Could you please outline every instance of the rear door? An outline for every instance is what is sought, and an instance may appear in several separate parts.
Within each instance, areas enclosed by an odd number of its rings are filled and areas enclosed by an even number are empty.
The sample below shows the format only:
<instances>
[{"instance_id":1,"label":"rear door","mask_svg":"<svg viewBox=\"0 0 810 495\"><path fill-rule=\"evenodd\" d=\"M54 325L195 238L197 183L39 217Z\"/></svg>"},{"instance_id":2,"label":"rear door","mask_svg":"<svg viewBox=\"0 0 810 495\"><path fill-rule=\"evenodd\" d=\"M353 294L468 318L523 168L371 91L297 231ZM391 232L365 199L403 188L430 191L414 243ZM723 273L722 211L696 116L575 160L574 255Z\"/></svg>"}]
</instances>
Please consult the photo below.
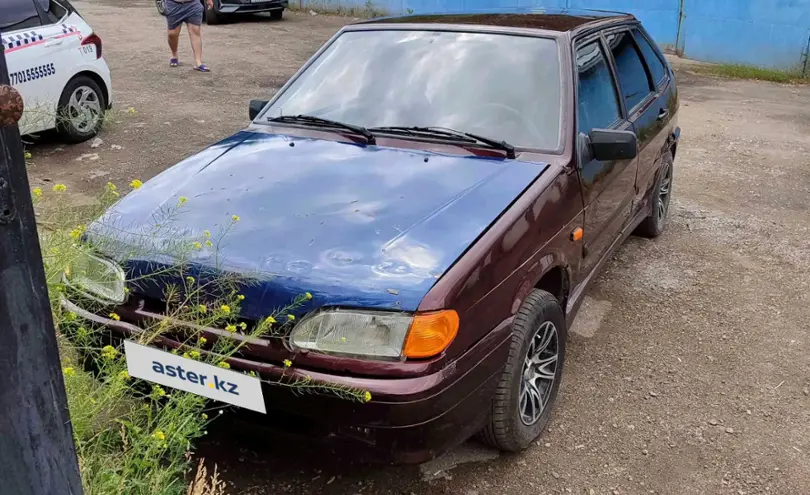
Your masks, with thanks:
<instances>
[{"instance_id":1,"label":"rear door","mask_svg":"<svg viewBox=\"0 0 810 495\"><path fill-rule=\"evenodd\" d=\"M627 119L631 123L638 138L639 154L633 206L634 215L642 207L645 194L652 185L659 160L667 140L661 124L668 122L669 114L665 102L660 96L656 83L634 35L637 31L633 25L605 32L605 40L609 48L621 93L627 113Z\"/></svg>"},{"instance_id":2,"label":"rear door","mask_svg":"<svg viewBox=\"0 0 810 495\"><path fill-rule=\"evenodd\" d=\"M624 110L610 65L608 52L601 36L597 34L577 42L575 56L577 83L577 116L579 171L584 203L585 215L583 239L584 256L582 273L587 274L602 258L618 237L630 217L633 198L635 194L636 160L599 161L592 158L587 142L587 135L594 129L633 130L632 125L624 116Z\"/></svg>"}]
</instances>

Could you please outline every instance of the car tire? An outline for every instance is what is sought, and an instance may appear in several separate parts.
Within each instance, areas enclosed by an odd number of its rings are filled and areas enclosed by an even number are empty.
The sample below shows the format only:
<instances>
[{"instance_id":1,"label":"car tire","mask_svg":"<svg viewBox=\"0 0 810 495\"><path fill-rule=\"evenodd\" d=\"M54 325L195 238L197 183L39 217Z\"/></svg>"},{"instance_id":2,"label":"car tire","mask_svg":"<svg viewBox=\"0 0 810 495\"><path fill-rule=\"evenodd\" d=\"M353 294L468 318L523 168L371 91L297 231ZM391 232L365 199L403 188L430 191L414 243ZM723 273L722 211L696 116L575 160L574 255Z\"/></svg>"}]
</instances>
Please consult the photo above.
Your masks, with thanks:
<instances>
[{"instance_id":1,"label":"car tire","mask_svg":"<svg viewBox=\"0 0 810 495\"><path fill-rule=\"evenodd\" d=\"M283 16L283 13L284 9L277 9L279 10L274 10L270 12L270 18L273 20L281 20Z\"/></svg>"},{"instance_id":2,"label":"car tire","mask_svg":"<svg viewBox=\"0 0 810 495\"><path fill-rule=\"evenodd\" d=\"M203 1L204 15L204 19L207 25L215 25L223 23L223 16L216 11L216 6L213 8L209 8L204 0Z\"/></svg>"},{"instance_id":3,"label":"car tire","mask_svg":"<svg viewBox=\"0 0 810 495\"><path fill-rule=\"evenodd\" d=\"M661 161L662 164L654 187L651 193L651 198L652 209L650 215L643 220L636 229L635 233L640 236L648 238L654 238L660 236L664 230L671 200L674 159L671 151L663 155Z\"/></svg>"},{"instance_id":4,"label":"car tire","mask_svg":"<svg viewBox=\"0 0 810 495\"><path fill-rule=\"evenodd\" d=\"M60 97L57 112L56 131L64 141L71 143L80 143L96 136L103 124L107 104L104 93L97 83L91 78L85 75L79 75L71 79L65 87ZM94 121L86 121L91 118L90 113L97 116ZM89 112L81 119L84 112Z\"/></svg>"},{"instance_id":5,"label":"car tire","mask_svg":"<svg viewBox=\"0 0 810 495\"><path fill-rule=\"evenodd\" d=\"M553 409L563 370L567 333L565 316L558 301L550 293L535 289L527 297L514 319L509 355L501 375L492 401L490 414L486 426L478 433L478 438L486 444L503 451L518 452L526 449L545 429ZM537 378L538 374L527 365L538 360L544 364L540 367L551 380ZM534 393L530 392L528 385L533 382Z\"/></svg>"},{"instance_id":6,"label":"car tire","mask_svg":"<svg viewBox=\"0 0 810 495\"><path fill-rule=\"evenodd\" d=\"M155 0L155 5L157 10L160 15L164 16L166 15L165 8L165 0Z\"/></svg>"}]
</instances>

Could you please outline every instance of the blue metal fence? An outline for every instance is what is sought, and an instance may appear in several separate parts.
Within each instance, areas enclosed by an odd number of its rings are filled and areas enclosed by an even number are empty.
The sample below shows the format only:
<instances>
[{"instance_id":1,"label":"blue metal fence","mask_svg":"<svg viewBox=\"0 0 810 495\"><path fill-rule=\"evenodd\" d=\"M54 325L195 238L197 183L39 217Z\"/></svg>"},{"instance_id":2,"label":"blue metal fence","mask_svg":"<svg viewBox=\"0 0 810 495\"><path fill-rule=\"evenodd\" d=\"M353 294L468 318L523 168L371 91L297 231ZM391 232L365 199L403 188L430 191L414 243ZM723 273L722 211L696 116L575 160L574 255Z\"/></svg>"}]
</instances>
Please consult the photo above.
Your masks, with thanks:
<instances>
[{"instance_id":1,"label":"blue metal fence","mask_svg":"<svg viewBox=\"0 0 810 495\"><path fill-rule=\"evenodd\" d=\"M531 8L565 8L609 10L632 13L639 18L656 41L664 48L674 49L690 58L712 62L737 63L785 69L807 69L810 46L810 0L299 0L303 6L328 10L372 10L386 14L500 11Z\"/></svg>"}]
</instances>

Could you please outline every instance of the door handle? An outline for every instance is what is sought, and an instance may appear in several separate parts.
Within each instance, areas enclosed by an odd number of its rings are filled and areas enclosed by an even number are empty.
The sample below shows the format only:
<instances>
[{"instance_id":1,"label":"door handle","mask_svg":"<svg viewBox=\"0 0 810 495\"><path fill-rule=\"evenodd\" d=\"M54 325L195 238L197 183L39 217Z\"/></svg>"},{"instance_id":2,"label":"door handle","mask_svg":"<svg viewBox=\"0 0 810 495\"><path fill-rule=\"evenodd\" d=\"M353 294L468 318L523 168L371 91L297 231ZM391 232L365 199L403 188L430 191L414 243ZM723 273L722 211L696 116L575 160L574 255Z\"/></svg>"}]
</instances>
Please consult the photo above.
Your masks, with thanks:
<instances>
[{"instance_id":1,"label":"door handle","mask_svg":"<svg viewBox=\"0 0 810 495\"><path fill-rule=\"evenodd\" d=\"M45 43L44 47L52 47L61 45L65 41L62 39L52 39Z\"/></svg>"},{"instance_id":2,"label":"door handle","mask_svg":"<svg viewBox=\"0 0 810 495\"><path fill-rule=\"evenodd\" d=\"M667 109L661 109L656 119L660 121L666 119L669 115L669 110Z\"/></svg>"}]
</instances>

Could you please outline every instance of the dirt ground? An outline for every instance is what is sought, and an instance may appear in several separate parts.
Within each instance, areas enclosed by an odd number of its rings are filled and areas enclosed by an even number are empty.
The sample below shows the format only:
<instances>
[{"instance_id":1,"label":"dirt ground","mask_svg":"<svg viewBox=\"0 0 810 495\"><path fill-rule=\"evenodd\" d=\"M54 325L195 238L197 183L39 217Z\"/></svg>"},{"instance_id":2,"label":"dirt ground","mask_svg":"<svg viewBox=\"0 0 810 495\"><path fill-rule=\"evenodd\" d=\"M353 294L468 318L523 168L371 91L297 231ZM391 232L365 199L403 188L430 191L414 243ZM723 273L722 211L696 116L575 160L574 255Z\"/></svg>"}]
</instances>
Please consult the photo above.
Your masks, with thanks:
<instances>
[{"instance_id":1,"label":"dirt ground","mask_svg":"<svg viewBox=\"0 0 810 495\"><path fill-rule=\"evenodd\" d=\"M688 65L678 64L683 138L676 158L673 206L667 232L655 242L633 238L619 252L592 289L573 329L560 399L549 429L530 450L520 455L501 455L472 442L425 466L373 467L289 439L271 436L248 444L225 430L215 432L201 447L201 454L218 464L232 493L255 494L499 494L560 493L591 494L699 494L810 493L810 207L810 88L712 79L688 73ZM281 22L258 18L231 25L204 27L205 61L214 69L210 75L192 72L189 43L182 39L181 68L169 69L163 22L150 1L76 0L76 5L104 40L104 55L112 69L116 107L120 111L102 137L104 144L94 150L87 143L69 148L55 143L33 145L32 183L64 182L77 194L88 194L109 180L123 186L132 178L146 179L192 153L246 125L248 99L269 97L347 18L287 12Z\"/></svg>"}]
</instances>

